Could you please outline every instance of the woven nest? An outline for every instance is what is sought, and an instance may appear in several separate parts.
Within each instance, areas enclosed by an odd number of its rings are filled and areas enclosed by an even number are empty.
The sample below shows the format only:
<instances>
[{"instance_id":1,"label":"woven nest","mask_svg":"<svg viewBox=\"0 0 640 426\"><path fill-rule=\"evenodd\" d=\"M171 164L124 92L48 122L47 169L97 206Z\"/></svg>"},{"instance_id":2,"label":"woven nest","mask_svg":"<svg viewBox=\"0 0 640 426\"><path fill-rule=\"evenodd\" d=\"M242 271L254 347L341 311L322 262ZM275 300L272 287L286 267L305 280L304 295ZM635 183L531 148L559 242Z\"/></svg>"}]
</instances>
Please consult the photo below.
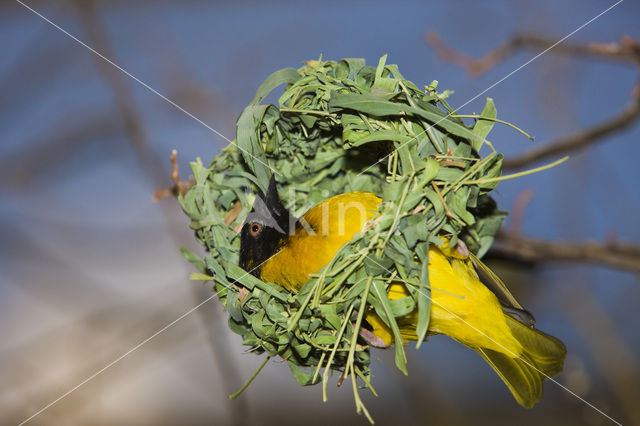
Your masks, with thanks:
<instances>
[{"instance_id":1,"label":"woven nest","mask_svg":"<svg viewBox=\"0 0 640 426\"><path fill-rule=\"evenodd\" d=\"M373 309L394 333L396 366L406 374L406 358L396 319L415 309L419 317L417 333L420 341L427 335L430 307L428 268L425 261L430 244L441 244L445 236L452 247L462 238L469 249L480 257L490 246L504 216L487 194L500 181L502 158L485 140L497 117L491 98L470 127L446 103L447 92L437 92L437 80L422 89L402 77L396 65L387 65L385 55L376 67L366 66L364 60L311 61L298 70L288 68L275 72L260 86L253 101L245 108L237 122L237 139L227 147L206 167L198 160L191 165L196 184L179 200L197 237L209 254L203 259L185 250L183 255L201 271L192 278L214 282L214 290L229 313L228 325L256 353L266 353L286 360L299 384L310 385L323 380L325 388L331 369L353 378L356 401L360 405L356 383L370 387L370 347L357 336L365 310ZM337 254L329 265L309 280L299 292L289 292L272 283L264 283L238 267L239 230L259 189L264 192L274 169L281 194L296 216L326 198L350 191L371 191L383 197L380 215ZM387 295L390 278L404 281L412 297L390 302ZM261 103L268 94L283 84L287 86L275 105ZM477 152L487 143L489 153L482 158Z\"/></svg>"}]
</instances>

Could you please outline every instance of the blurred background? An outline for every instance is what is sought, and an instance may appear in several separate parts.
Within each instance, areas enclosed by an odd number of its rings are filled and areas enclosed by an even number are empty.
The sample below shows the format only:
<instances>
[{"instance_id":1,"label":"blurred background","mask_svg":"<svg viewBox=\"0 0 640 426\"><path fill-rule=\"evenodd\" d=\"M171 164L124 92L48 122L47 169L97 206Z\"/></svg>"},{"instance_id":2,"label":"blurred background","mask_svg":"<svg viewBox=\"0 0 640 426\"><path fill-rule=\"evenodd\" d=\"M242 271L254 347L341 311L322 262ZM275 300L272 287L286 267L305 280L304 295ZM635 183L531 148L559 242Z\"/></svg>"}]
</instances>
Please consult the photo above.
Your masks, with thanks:
<instances>
[{"instance_id":1,"label":"blurred background","mask_svg":"<svg viewBox=\"0 0 640 426\"><path fill-rule=\"evenodd\" d=\"M572 160L553 170L501 183L493 194L501 208L511 211L500 246L487 259L538 321L538 328L562 339L569 350L565 369L557 381L623 424L640 424L640 331L636 314L640 305L640 190L638 100L639 47L631 38L640 39L640 4L630 1L619 4L561 44L472 101L468 101L613 4L612 0L468 1L251 2L247 1L29 1L25 3L157 91L152 92L16 1L0 1L0 393L0 424L19 424L79 384L83 385L31 419L28 424L159 424L282 425L342 423L368 424L355 413L350 387L330 389L328 403L322 403L320 386L300 388L284 364L272 361L237 401L228 400L263 360L248 352L226 326L226 311L213 299L146 341L211 295L209 287L187 280L192 268L179 254L180 245L201 252L175 199L151 200L155 190L171 187L169 153L176 148L183 180L189 177L188 163L199 156L206 164L229 142L206 126L233 140L236 119L261 82L275 70L318 58L364 57L372 65L385 53L417 87L439 79L439 88L455 90L449 102L463 114L480 113L487 95L495 99L499 118L516 124L536 137L533 143L504 126L496 126L489 139L510 160L539 147L560 146L526 162L529 168L569 154ZM597 425L614 423L554 383L546 382L542 402L531 410L520 409L500 380L472 350L438 335L417 351L407 346L409 378L395 370L392 352L376 350L373 371L379 398L360 392L378 424L436 425L505 424L535 425L544 422ZM473 62L523 32L504 56ZM194 116L197 120L163 99L158 92ZM513 161L511 172L526 167Z\"/></svg>"}]
</instances>

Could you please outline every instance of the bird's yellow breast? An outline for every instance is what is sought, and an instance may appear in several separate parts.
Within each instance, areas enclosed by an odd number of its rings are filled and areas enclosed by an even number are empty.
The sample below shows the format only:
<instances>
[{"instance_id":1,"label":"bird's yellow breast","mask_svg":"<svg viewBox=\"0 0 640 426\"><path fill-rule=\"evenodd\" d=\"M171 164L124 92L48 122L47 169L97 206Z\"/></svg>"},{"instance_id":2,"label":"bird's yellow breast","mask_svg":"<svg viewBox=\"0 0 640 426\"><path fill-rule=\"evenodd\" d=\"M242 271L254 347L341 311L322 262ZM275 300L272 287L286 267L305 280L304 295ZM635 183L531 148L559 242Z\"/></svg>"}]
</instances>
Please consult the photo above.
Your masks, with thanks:
<instances>
[{"instance_id":1,"label":"bird's yellow breast","mask_svg":"<svg viewBox=\"0 0 640 426\"><path fill-rule=\"evenodd\" d=\"M352 239L353 235L361 231L366 221L372 219L377 212L381 199L373 194L366 192L351 192L330 198L310 209L301 219L293 235L290 235L286 245L262 265L261 280L269 282L274 282L288 289L300 289L309 278L309 274L316 273L330 261L341 246Z\"/></svg>"}]
</instances>

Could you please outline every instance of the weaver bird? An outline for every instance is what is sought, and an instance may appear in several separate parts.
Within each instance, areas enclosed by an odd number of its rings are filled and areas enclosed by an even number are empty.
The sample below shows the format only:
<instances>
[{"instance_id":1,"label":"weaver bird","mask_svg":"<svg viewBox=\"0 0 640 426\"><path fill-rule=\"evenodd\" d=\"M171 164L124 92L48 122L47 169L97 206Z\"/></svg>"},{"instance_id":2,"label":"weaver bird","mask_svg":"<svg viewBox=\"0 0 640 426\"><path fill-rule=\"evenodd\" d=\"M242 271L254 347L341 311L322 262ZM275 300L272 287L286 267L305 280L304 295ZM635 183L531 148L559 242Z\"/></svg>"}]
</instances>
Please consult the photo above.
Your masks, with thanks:
<instances>
[{"instance_id":1,"label":"weaver bird","mask_svg":"<svg viewBox=\"0 0 640 426\"><path fill-rule=\"evenodd\" d=\"M534 318L519 304L500 280L474 256L464 249L444 248L432 244L428 252L428 262L429 283L431 288L431 307L428 334L444 334L473 349L489 364L505 383L519 404L529 408L541 399L543 380L561 372L566 351L562 342L533 328ZM310 279L309 274L316 274L330 261L339 249L357 233L363 230L363 225L377 215L381 199L374 194L366 192L351 192L331 197L307 211L300 219L296 219L283 205L278 195L275 180L272 178L266 195L260 194L241 230L240 267L266 282L272 282L290 290L298 290ZM389 347L393 339L391 330L374 311L370 309L365 318L367 324L360 330L360 335L375 346ZM418 317L417 308L412 312L397 319L401 334L405 341L418 339L416 332ZM395 282L390 285L388 294L391 301L410 295L403 282ZM476 267L480 270L484 280L479 279Z\"/></svg>"}]
</instances>

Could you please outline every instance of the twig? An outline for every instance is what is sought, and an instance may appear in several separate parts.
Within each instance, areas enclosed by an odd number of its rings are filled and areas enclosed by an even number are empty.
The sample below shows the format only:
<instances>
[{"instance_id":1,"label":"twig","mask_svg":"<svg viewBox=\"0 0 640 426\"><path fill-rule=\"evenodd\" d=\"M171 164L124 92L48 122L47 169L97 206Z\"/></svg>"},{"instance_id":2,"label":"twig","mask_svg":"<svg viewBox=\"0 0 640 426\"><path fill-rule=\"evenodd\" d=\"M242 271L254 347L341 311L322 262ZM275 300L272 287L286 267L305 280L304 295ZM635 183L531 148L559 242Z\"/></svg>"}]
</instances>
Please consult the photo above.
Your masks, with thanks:
<instances>
[{"instance_id":1,"label":"twig","mask_svg":"<svg viewBox=\"0 0 640 426\"><path fill-rule=\"evenodd\" d=\"M459 66L464 69L470 74L476 77L486 72L522 48L530 48L538 50L544 50L554 45L558 40L534 34L515 34L503 44L480 58L474 58L458 51L450 46L435 32L426 32L425 37L426 43L433 48L440 58L445 61ZM554 47L553 52L557 53L619 61L625 63L640 65L640 43L636 40L627 35L622 35L619 43L590 43L570 42L566 41Z\"/></svg>"},{"instance_id":2,"label":"twig","mask_svg":"<svg viewBox=\"0 0 640 426\"><path fill-rule=\"evenodd\" d=\"M111 90L115 104L123 122L129 141L148 180L156 187L160 187L166 178L165 169L161 167L162 163L150 145L141 116L135 108L134 98L126 81L112 66L97 56L94 56L98 70ZM239 376L233 356L226 345L221 345L219 337L224 331L223 322L211 318L213 307L208 310L202 308L196 311L206 332L225 390L230 393L238 380ZM82 25L91 45L107 57L114 61L116 58L105 28L96 9L95 2L90 0L75 0L74 2ZM169 204L163 203L162 211L170 235L177 245L183 245L184 233L179 231L179 227L175 226L176 218L169 209ZM246 400L242 400L230 405L232 419L232 423L239 425L246 424L248 407ZM202 300L202 292L210 293L205 288L191 287L195 298ZM179 181L179 176L175 175L174 182ZM177 163L175 168L177 173Z\"/></svg>"},{"instance_id":3,"label":"twig","mask_svg":"<svg viewBox=\"0 0 640 426\"><path fill-rule=\"evenodd\" d=\"M166 177L160 166L161 162L157 155L150 146L146 132L143 126L141 117L136 110L133 96L124 78L108 63L94 55L96 65L100 74L107 84L112 93L115 104L129 138L130 143L134 150L145 174L153 182L162 182ZM108 58L116 57L109 41L106 30L98 15L93 1L74 0L83 29L90 43Z\"/></svg>"},{"instance_id":4,"label":"twig","mask_svg":"<svg viewBox=\"0 0 640 426\"><path fill-rule=\"evenodd\" d=\"M636 98L629 104L617 115L607 120L597 124L589 128L580 130L566 137L552 141L512 158L507 158L503 160L503 165L504 169L520 169L534 163L551 157L555 157L587 148L611 135L626 129L640 119L640 100Z\"/></svg>"},{"instance_id":5,"label":"twig","mask_svg":"<svg viewBox=\"0 0 640 426\"><path fill-rule=\"evenodd\" d=\"M195 179L191 176L187 182L181 180L179 174L179 167L177 161L177 152L174 148L170 155L170 160L172 167L170 177L174 184L173 187L156 190L153 196L153 201L156 202L165 197L180 195L185 195L190 187L195 183Z\"/></svg>"},{"instance_id":6,"label":"twig","mask_svg":"<svg viewBox=\"0 0 640 426\"><path fill-rule=\"evenodd\" d=\"M234 205L232 209L228 212L224 219L224 221L225 225L229 226L238 217L242 211L242 204L238 200Z\"/></svg>"},{"instance_id":7,"label":"twig","mask_svg":"<svg viewBox=\"0 0 640 426\"><path fill-rule=\"evenodd\" d=\"M566 137L547 143L514 158L506 158L503 162L504 169L521 169L531 164L551 157L555 157L587 148L611 135L628 128L640 118L640 81L632 90L632 101L617 115L586 129L580 130ZM530 34L515 34L500 46L478 59L457 51L443 41L436 32L428 32L425 36L426 41L443 60L460 66L473 76L479 76L495 66L522 48L529 48L544 50L554 45L556 40L543 36ZM618 43L596 43L564 42L555 46L552 52L562 54L589 57L623 62L640 67L640 42L624 34Z\"/></svg>"},{"instance_id":8,"label":"twig","mask_svg":"<svg viewBox=\"0 0 640 426\"><path fill-rule=\"evenodd\" d=\"M524 236L514 232L502 231L497 234L495 243L488 255L494 257L534 264L545 263L581 263L594 264L629 271L640 275L640 246L617 243L600 243L588 241L582 242L559 242L547 241L531 237Z\"/></svg>"},{"instance_id":9,"label":"twig","mask_svg":"<svg viewBox=\"0 0 640 426\"><path fill-rule=\"evenodd\" d=\"M441 194L436 184L432 181L431 183L434 189L444 208L445 213L447 216L451 218L455 218L455 216L449 209L444 198Z\"/></svg>"},{"instance_id":10,"label":"twig","mask_svg":"<svg viewBox=\"0 0 640 426\"><path fill-rule=\"evenodd\" d=\"M229 399L233 400L235 399L248 387L261 371L263 368L271 358L271 356L269 355L265 357L265 358L258 368L239 390L230 395L229 394Z\"/></svg>"}]
</instances>

